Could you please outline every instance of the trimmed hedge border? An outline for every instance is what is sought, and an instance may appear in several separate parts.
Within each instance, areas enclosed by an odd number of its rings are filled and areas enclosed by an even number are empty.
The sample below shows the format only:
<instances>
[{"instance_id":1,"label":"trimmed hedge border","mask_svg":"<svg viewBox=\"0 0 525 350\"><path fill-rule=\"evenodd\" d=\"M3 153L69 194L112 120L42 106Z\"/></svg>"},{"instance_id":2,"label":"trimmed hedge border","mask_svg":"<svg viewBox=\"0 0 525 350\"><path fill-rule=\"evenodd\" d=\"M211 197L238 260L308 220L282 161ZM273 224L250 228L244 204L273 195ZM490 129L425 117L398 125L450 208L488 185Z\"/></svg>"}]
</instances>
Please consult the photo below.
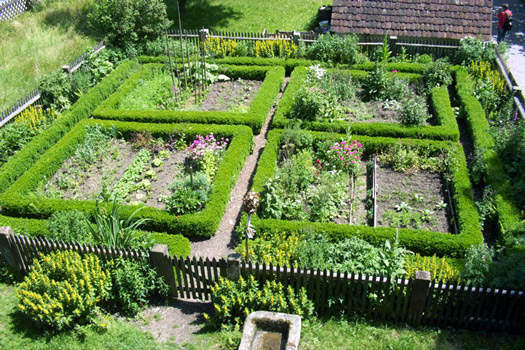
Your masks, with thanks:
<instances>
[{"instance_id":1,"label":"trimmed hedge border","mask_svg":"<svg viewBox=\"0 0 525 350\"><path fill-rule=\"evenodd\" d=\"M11 217L0 215L0 226L10 226L16 233L28 236L41 236L45 237L49 234L48 227L48 220ZM165 233L151 232L147 232L151 234L155 242L161 244L166 244L168 247L170 255L173 255L186 257L190 255L191 251L191 244L189 239L179 234L174 235ZM142 234L147 233L144 231L138 231L138 234Z\"/></svg>"},{"instance_id":2,"label":"trimmed hedge border","mask_svg":"<svg viewBox=\"0 0 525 350\"><path fill-rule=\"evenodd\" d=\"M287 75L290 75L295 68L301 66L309 66L315 64L320 64L324 67L330 67L334 65L314 60L290 58L289 59L277 58L247 57L226 57L212 59L209 61L217 64L236 65L275 66L281 66L285 67ZM396 70L400 72L415 73L423 74L427 65L419 63L386 63L385 68L391 71ZM345 64L336 64L335 66L340 69L368 70L372 70L376 63L374 62L367 62L369 63L351 65ZM168 62L168 56L139 56L138 59L139 63L160 63L164 64ZM181 59L177 59L177 62L181 62Z\"/></svg>"},{"instance_id":3,"label":"trimmed hedge border","mask_svg":"<svg viewBox=\"0 0 525 350\"><path fill-rule=\"evenodd\" d=\"M399 229L399 240L402 245L411 250L426 255L436 254L441 256L462 257L467 249L472 245L482 244L483 240L478 214L474 203L470 180L463 151L457 143L448 141L439 141L375 137L352 135L356 139L364 145L366 152L374 153L388 146L400 143L414 147L427 147L433 150L445 149L449 150L449 155L455 158L457 166L452 171L452 181L450 185L457 216L459 234L448 234L429 231L425 230ZM252 222L258 231L294 231L304 229L311 229L321 232L325 232L334 238L357 236L374 244L382 244L385 239L393 239L396 229L388 227L351 226L351 225L270 219L264 219L254 216ZM283 130L273 130L269 133L266 146L258 164L258 169L253 181L252 191L261 192L266 181L275 174L280 142ZM309 133L317 140L324 139L332 139L336 141L342 138L346 138L345 135L310 131Z\"/></svg>"},{"instance_id":4,"label":"trimmed hedge border","mask_svg":"<svg viewBox=\"0 0 525 350\"><path fill-rule=\"evenodd\" d=\"M180 216L176 216L152 207L146 207L137 214L137 218L150 218L143 228L150 231L173 233L180 233L188 237L200 236L205 237L210 237L214 235L219 225L230 198L231 191L244 164L246 158L251 151L253 134L250 128L243 126L210 125L194 124L149 124L141 123L95 120L87 120L79 123L53 147L40 158L36 164L23 175L4 193L0 197L0 203L3 215L37 218L47 218L54 212L60 210L82 210L88 212L93 212L95 205L95 201L70 200L43 198L39 198L28 194L53 175L72 154L85 135L86 126L93 125L101 125L106 128L114 128L125 136L133 133L146 131L155 136L162 136L177 131L183 131L188 139L198 134L206 134L213 133L217 136L227 136L232 140L225 154L214 180L208 203L203 210L199 212ZM130 215L137 206L123 205L122 212L125 217Z\"/></svg>"},{"instance_id":5,"label":"trimmed hedge border","mask_svg":"<svg viewBox=\"0 0 525 350\"><path fill-rule=\"evenodd\" d=\"M432 89L431 95L432 105L438 124L437 126L429 126L407 127L393 123L364 123L356 122L350 123L342 121L328 122L303 122L301 127L310 130L338 132L346 132L349 127L352 133L363 135L411 138L423 138L439 140L451 140L455 141L459 140L459 131L455 115L450 103L450 98L446 86ZM293 103L296 92L302 87L307 74L306 67L296 67L293 72L289 83L282 97L276 112L272 124L272 128L285 128L289 126L292 120L288 118L292 110ZM408 73L396 73L401 78L416 79L422 76L418 74ZM362 71L350 70L351 74L358 79L364 78L368 72Z\"/></svg>"},{"instance_id":6,"label":"trimmed hedge border","mask_svg":"<svg viewBox=\"0 0 525 350\"><path fill-rule=\"evenodd\" d=\"M139 67L138 63L133 61L129 61L123 63L77 101L68 112L53 122L52 126L42 133L34 138L20 150L13 155L0 169L0 193L5 191L12 183L36 162L45 151L58 142L63 135L70 131L73 126L79 121L89 117L96 107L110 95L129 76Z\"/></svg>"},{"instance_id":7,"label":"trimmed hedge border","mask_svg":"<svg viewBox=\"0 0 525 350\"><path fill-rule=\"evenodd\" d=\"M146 64L132 76L114 93L95 110L93 114L95 118L128 121L167 123L189 122L193 123L238 124L251 126L255 133L259 132L282 86L285 75L283 67L253 66L239 66L227 65L221 66L220 72L227 74L234 78L241 78L264 80L250 106L248 112L244 113L213 111L141 110L130 110L118 109L118 104L123 97L135 88L137 83L154 67L163 67L159 64Z\"/></svg>"},{"instance_id":8,"label":"trimmed hedge border","mask_svg":"<svg viewBox=\"0 0 525 350\"><path fill-rule=\"evenodd\" d=\"M475 97L473 93L473 82L467 71L463 69L458 69L455 74L456 80L456 91L461 108L461 115L467 121L468 131L473 141L475 149L479 151L486 166L485 182L493 188L495 193L495 207L497 214L499 228L504 239L506 241L518 233L522 233L523 229L523 223L521 223L520 212L513 199L512 187L509 178L504 169L500 158L495 150L495 145L494 140L490 133L490 126L487 120L485 112L481 104Z\"/></svg>"}]
</instances>

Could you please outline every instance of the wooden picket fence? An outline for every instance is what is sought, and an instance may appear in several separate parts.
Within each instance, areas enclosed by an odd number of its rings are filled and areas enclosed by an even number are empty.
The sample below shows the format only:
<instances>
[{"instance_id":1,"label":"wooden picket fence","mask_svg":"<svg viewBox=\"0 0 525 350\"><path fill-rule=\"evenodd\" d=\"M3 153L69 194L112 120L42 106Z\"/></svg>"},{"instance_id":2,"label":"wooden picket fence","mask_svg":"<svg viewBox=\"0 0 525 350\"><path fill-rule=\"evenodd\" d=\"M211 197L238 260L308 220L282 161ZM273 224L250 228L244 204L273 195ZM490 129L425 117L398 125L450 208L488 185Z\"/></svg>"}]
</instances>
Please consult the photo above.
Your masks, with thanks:
<instances>
[{"instance_id":1,"label":"wooden picket fence","mask_svg":"<svg viewBox=\"0 0 525 350\"><path fill-rule=\"evenodd\" d=\"M237 259L223 259L181 258L173 257L171 263L175 271L176 281L176 297L206 301L212 300L211 287L222 277L230 278L241 275L246 278L252 276L261 283L274 280L296 289L305 288L308 296L314 303L319 315L343 312L347 314L355 314L381 321L405 322L418 325L451 326L463 328L501 330L516 332L525 328L525 293L521 291L508 290L497 288L480 288L431 282L429 276L410 280L352 274L325 270L314 270L268 265L256 263L244 263Z\"/></svg>"},{"instance_id":2,"label":"wooden picket fence","mask_svg":"<svg viewBox=\"0 0 525 350\"><path fill-rule=\"evenodd\" d=\"M341 314L357 315L380 321L404 322L415 325L450 326L461 328L500 330L520 333L525 327L525 292L498 288L480 288L431 282L429 272L417 271L414 279L410 280L352 274L326 270L318 270L242 262L239 254L232 254L226 259L183 258L169 255L166 245L157 245L149 252L125 249L118 249L67 242L55 242L44 238L26 237L14 234L10 228L1 227L0 232L0 252L11 266L23 273L28 273L32 261L38 254L61 250L72 250L84 254L94 254L103 259L122 258L139 260L146 259L166 281L170 288L170 294L173 298L190 299L207 302L212 300L211 288L221 277L235 280L242 276L246 278L252 276L262 284L268 281L277 281L296 290L305 287L308 297L313 301L318 315Z\"/></svg>"}]
</instances>

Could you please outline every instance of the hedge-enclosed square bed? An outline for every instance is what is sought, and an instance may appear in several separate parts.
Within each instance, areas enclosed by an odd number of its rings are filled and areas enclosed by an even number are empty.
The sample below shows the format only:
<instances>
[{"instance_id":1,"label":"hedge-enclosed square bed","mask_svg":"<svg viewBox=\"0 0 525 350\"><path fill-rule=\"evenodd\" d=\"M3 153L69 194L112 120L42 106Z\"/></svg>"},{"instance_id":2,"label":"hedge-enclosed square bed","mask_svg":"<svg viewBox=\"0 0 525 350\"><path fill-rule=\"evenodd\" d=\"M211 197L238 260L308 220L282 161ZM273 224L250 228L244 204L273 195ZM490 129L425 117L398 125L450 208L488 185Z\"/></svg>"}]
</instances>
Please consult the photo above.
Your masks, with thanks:
<instances>
[{"instance_id":1,"label":"hedge-enclosed square bed","mask_svg":"<svg viewBox=\"0 0 525 350\"><path fill-rule=\"evenodd\" d=\"M250 154L253 134L249 127L220 125L143 123L95 120L81 121L55 145L51 148L0 197L2 214L20 217L47 218L57 210L81 210L91 212L95 207L95 200L105 181L112 186L114 197L124 204L122 210L124 216L128 216L139 207L143 208L138 212L137 217L149 218L143 229L160 232L179 233L189 236L211 237L215 234L230 198L230 194L246 158ZM208 196L204 206L193 212L185 214L163 210L163 204L158 199L167 185L167 180L162 181L162 176L173 177L183 164L181 153L191 141L211 134L218 140L225 140L221 161L213 172L208 189ZM65 180L72 181L67 175L72 172L79 146L84 144L88 130L99 127L114 136L108 138L108 154L104 160L85 168L79 167L74 173L80 173L69 186L64 184ZM145 149L132 149L124 140L130 139L133 135L135 143L144 143L143 137L162 138L174 145L171 153L163 149L150 151ZM178 147L180 151L176 150L177 141L171 141L173 134L179 137ZM65 190L56 195L57 188ZM146 175L137 177L136 172ZM78 180L79 176L89 182ZM139 204L137 200L142 200L143 204Z\"/></svg>"},{"instance_id":2,"label":"hedge-enclosed square bed","mask_svg":"<svg viewBox=\"0 0 525 350\"><path fill-rule=\"evenodd\" d=\"M226 124L238 124L250 126L255 132L259 132L270 110L276 99L284 80L285 72L284 67L222 65L218 66L217 74L226 74L234 83L238 78L256 85L248 88L253 91L249 100L249 104L236 110L200 110L199 105L193 106L192 110L162 109L125 109L121 107L129 95L141 84L148 80L155 70L164 69L167 77L169 74L164 64L150 63L144 65L134 74L114 93L95 110L94 117L101 119L109 119L127 121L134 121L167 123L180 122ZM208 94L216 93L209 90ZM219 91L218 99L222 98ZM168 86L165 91L170 91Z\"/></svg>"},{"instance_id":3,"label":"hedge-enclosed square bed","mask_svg":"<svg viewBox=\"0 0 525 350\"><path fill-rule=\"evenodd\" d=\"M299 131L302 135L293 135L294 131L272 130L269 134L267 144L260 160L251 190L260 193L261 206L252 221L257 231L286 231L308 229L328 234L335 238L354 235L374 243L382 243L386 239L394 239L397 230L400 243L413 251L428 255L434 254L457 257L462 256L469 245L479 245L483 240L464 155L460 146L455 142L392 138L337 134L309 131ZM408 152L413 152L412 159L419 162L418 151L430 160L415 171L409 166L397 170L388 163L391 154L404 156ZM286 202L280 191L282 182L294 185L293 195L302 198ZM342 160L342 172L325 155L337 152L336 161ZM349 170L354 171L348 159L354 160L355 167L362 169L349 177ZM291 161L302 166L292 169ZM283 152L293 152L291 157L283 156ZM310 169L313 175L306 173L302 169ZM327 201L331 201L335 204L327 208ZM375 179L370 178L375 170ZM374 155L377 161L374 167ZM344 188L338 188L342 182ZM306 195L301 194L304 189Z\"/></svg>"}]
</instances>

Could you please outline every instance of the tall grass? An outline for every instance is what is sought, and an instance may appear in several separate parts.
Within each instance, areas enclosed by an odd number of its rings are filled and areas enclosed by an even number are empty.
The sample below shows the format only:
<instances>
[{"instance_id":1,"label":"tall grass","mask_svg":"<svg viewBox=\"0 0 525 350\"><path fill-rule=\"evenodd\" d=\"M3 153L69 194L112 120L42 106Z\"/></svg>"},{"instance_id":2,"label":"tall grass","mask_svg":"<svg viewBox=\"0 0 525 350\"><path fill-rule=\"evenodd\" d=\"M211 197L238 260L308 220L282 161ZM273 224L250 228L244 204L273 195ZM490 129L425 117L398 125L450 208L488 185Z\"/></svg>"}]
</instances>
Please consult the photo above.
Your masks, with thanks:
<instances>
[{"instance_id":1,"label":"tall grass","mask_svg":"<svg viewBox=\"0 0 525 350\"><path fill-rule=\"evenodd\" d=\"M0 112L8 108L19 99L37 87L39 78L57 69L73 60L95 44L96 40L88 32L86 22L86 8L92 0L58 0L50 3L45 9L38 12L26 12L9 21L0 23Z\"/></svg>"}]
</instances>

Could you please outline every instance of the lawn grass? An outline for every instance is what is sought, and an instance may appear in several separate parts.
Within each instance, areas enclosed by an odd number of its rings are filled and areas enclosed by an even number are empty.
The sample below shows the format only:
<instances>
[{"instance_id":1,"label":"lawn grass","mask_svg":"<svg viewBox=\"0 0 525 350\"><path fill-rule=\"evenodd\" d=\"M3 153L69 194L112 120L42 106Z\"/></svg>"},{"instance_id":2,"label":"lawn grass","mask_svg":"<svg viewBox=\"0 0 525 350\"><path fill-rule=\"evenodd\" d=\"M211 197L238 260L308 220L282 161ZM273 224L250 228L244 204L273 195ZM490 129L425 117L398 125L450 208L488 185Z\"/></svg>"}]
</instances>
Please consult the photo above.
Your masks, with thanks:
<instances>
[{"instance_id":1,"label":"lawn grass","mask_svg":"<svg viewBox=\"0 0 525 350\"><path fill-rule=\"evenodd\" d=\"M312 21L316 18L318 8L323 5L332 5L332 0L240 0L188 0L182 16L182 28L191 29L208 28L213 30L234 31L250 31L261 32L265 29L272 33L276 30L287 31L296 30L303 31L313 29ZM177 13L176 0L166 0L169 18L176 23Z\"/></svg>"},{"instance_id":2,"label":"lawn grass","mask_svg":"<svg viewBox=\"0 0 525 350\"><path fill-rule=\"evenodd\" d=\"M56 335L46 335L34 328L19 314L15 312L16 302L15 287L0 283L0 349L22 349L29 350L34 349L45 350L66 349L70 350L83 349L89 350L94 349L113 349L117 350L126 349L180 349L176 344L158 344L150 334L142 331L130 322L111 319L108 323L107 330L98 332L91 328L86 327L77 332L68 332Z\"/></svg>"},{"instance_id":3,"label":"lawn grass","mask_svg":"<svg viewBox=\"0 0 525 350\"><path fill-rule=\"evenodd\" d=\"M42 76L58 69L73 60L95 44L96 40L90 36L86 26L86 11L84 7L93 0L57 0L48 5L41 12L25 12L10 21L0 23L0 113L8 108L18 100L37 87L37 82Z\"/></svg>"},{"instance_id":4,"label":"lawn grass","mask_svg":"<svg viewBox=\"0 0 525 350\"><path fill-rule=\"evenodd\" d=\"M364 320L350 320L330 319L303 322L302 327L300 346L302 350L327 349L438 349L525 349L525 337L496 333L474 332L461 330L420 328L416 329L397 325L377 325ZM81 331L52 335L46 335L34 328L16 312L16 302L15 287L0 283L0 349L37 349L41 350L62 349L163 349L237 349L227 344L234 339L240 340L242 327L236 330L225 330L218 332L202 331L194 337L193 341L182 346L172 343L157 343L150 334L142 331L130 321L110 319L106 330L101 333L85 326Z\"/></svg>"}]
</instances>

